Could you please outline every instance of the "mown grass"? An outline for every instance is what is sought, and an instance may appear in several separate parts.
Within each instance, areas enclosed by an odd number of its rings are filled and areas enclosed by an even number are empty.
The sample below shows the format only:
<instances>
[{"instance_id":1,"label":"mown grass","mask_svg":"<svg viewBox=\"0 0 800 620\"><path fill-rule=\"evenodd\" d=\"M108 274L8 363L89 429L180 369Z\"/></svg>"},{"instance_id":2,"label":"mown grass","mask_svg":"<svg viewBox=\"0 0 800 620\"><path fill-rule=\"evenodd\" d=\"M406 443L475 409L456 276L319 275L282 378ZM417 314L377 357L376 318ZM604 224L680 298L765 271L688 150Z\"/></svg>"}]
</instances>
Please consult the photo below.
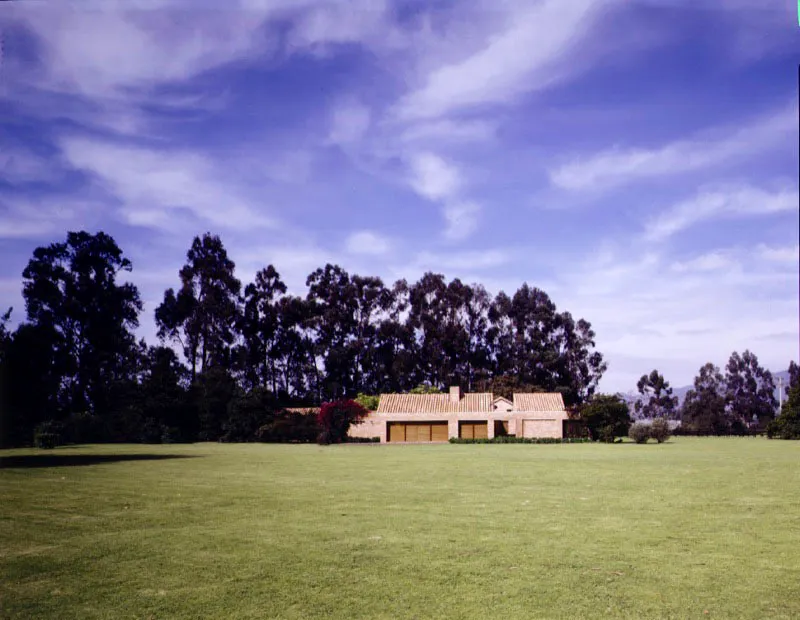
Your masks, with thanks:
<instances>
[{"instance_id":1,"label":"mown grass","mask_svg":"<svg viewBox=\"0 0 800 620\"><path fill-rule=\"evenodd\" d=\"M0 452L0 615L5 618L574 618L800 618L800 443L751 439L678 439L663 445L356 445L331 447L274 445L96 446Z\"/></svg>"}]
</instances>

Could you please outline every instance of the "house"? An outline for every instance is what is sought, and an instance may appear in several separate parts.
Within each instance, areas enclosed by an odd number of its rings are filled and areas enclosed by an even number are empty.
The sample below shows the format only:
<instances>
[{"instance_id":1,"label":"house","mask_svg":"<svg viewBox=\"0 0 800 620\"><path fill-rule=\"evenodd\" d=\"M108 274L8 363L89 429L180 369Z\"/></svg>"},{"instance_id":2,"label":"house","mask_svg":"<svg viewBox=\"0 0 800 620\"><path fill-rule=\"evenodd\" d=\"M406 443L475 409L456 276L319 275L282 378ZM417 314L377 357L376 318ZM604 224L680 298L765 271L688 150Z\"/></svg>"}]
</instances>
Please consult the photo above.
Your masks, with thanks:
<instances>
[{"instance_id":1,"label":"house","mask_svg":"<svg viewBox=\"0 0 800 620\"><path fill-rule=\"evenodd\" d=\"M361 424L351 426L349 436L366 438L380 437L381 443L443 442L451 438L491 438L504 434L525 437L537 437L560 438L564 436L564 421L568 419L561 393L514 393L512 400L494 396L490 393L461 393L459 387L451 387L448 394L382 394L376 411L370 413Z\"/></svg>"}]
</instances>

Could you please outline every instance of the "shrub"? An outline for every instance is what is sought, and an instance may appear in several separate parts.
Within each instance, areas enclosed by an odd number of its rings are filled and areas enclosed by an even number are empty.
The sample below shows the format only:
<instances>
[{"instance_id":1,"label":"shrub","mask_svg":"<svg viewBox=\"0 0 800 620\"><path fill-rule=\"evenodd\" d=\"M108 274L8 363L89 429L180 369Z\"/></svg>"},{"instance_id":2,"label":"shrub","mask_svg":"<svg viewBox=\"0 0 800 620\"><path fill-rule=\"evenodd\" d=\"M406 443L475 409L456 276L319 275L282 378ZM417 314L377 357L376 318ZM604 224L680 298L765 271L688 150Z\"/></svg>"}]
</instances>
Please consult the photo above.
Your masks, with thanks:
<instances>
[{"instance_id":1,"label":"shrub","mask_svg":"<svg viewBox=\"0 0 800 620\"><path fill-rule=\"evenodd\" d=\"M605 442L613 442L616 437L624 437L628 432L630 424L629 408L626 402L614 395L599 395L594 396L591 401L581 407L579 412L580 418L585 424L591 438Z\"/></svg>"},{"instance_id":2,"label":"shrub","mask_svg":"<svg viewBox=\"0 0 800 620\"><path fill-rule=\"evenodd\" d=\"M789 390L789 397L783 404L780 415L769 423L767 430L768 437L773 438L800 440L800 382Z\"/></svg>"},{"instance_id":3,"label":"shrub","mask_svg":"<svg viewBox=\"0 0 800 620\"><path fill-rule=\"evenodd\" d=\"M52 420L48 420L38 425L34 431L34 444L37 448L50 449L62 444L63 425L59 422Z\"/></svg>"},{"instance_id":4,"label":"shrub","mask_svg":"<svg viewBox=\"0 0 800 620\"><path fill-rule=\"evenodd\" d=\"M651 436L650 424L649 425L638 422L631 425L628 434L631 439L638 444L645 444Z\"/></svg>"},{"instance_id":5,"label":"shrub","mask_svg":"<svg viewBox=\"0 0 800 620\"><path fill-rule=\"evenodd\" d=\"M255 435L256 440L260 442L273 443L289 442L294 443L309 443L317 440L319 432L316 417L312 415L291 412L287 412L282 414L278 414L274 420L258 428Z\"/></svg>"},{"instance_id":6,"label":"shrub","mask_svg":"<svg viewBox=\"0 0 800 620\"><path fill-rule=\"evenodd\" d=\"M182 440L181 434L178 428L174 427L169 427L162 425L162 431L160 441L163 444L169 444L180 443Z\"/></svg>"},{"instance_id":7,"label":"shrub","mask_svg":"<svg viewBox=\"0 0 800 620\"><path fill-rule=\"evenodd\" d=\"M668 421L664 418L657 418L650 424L650 437L657 441L658 443L662 443L670 438L670 431Z\"/></svg>"},{"instance_id":8,"label":"shrub","mask_svg":"<svg viewBox=\"0 0 800 620\"><path fill-rule=\"evenodd\" d=\"M106 441L108 433L104 422L100 416L86 412L74 412L67 419L63 427L63 442L73 444L100 443Z\"/></svg>"},{"instance_id":9,"label":"shrub","mask_svg":"<svg viewBox=\"0 0 800 620\"><path fill-rule=\"evenodd\" d=\"M527 438L512 436L498 436L494 438L481 438L477 439L463 438L450 438L448 443L457 444L556 444L587 443L591 442L591 438Z\"/></svg>"},{"instance_id":10,"label":"shrub","mask_svg":"<svg viewBox=\"0 0 800 620\"><path fill-rule=\"evenodd\" d=\"M360 392L354 400L365 408L369 411L373 411L377 410L379 403L380 397L377 395L368 395Z\"/></svg>"},{"instance_id":11,"label":"shrub","mask_svg":"<svg viewBox=\"0 0 800 620\"><path fill-rule=\"evenodd\" d=\"M341 443L346 440L350 426L361 422L368 412L363 406L352 400L339 400L323 404L317 417L317 421L320 431L318 438L318 443L325 445L333 443Z\"/></svg>"}]
</instances>

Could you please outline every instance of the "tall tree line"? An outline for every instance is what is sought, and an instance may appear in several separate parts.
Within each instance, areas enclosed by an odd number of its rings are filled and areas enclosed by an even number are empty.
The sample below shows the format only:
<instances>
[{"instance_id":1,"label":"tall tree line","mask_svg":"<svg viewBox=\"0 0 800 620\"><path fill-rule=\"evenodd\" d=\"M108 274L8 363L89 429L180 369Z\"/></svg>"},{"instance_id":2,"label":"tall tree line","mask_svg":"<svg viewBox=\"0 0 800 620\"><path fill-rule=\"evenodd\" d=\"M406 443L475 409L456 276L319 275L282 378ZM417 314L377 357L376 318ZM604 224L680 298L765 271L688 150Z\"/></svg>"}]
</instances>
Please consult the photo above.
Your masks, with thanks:
<instances>
[{"instance_id":1,"label":"tall tree line","mask_svg":"<svg viewBox=\"0 0 800 620\"><path fill-rule=\"evenodd\" d=\"M22 275L26 319L12 332L7 329L10 311L0 319L0 363L3 377L2 430L4 444L24 443L41 422L79 419L82 427L99 427L110 440L128 440L132 436L218 439L224 435L232 413L254 408L230 405L245 396L275 409L284 405L312 405L361 393L402 392L422 384L441 389L456 384L467 390L533 389L562 392L568 404L580 404L592 395L607 365L595 347L591 324L559 310L543 290L524 285L510 297L502 292L493 298L483 287L429 272L412 284L403 280L387 285L379 277L351 274L338 265L326 264L307 276L305 296L290 295L275 265L266 265L251 282L242 284L219 236L207 233L194 239L176 278L176 286L166 290L154 316L160 342L152 346L134 337L143 307L137 287L122 279L133 267L111 235L70 232L65 241L37 248Z\"/></svg>"}]
</instances>

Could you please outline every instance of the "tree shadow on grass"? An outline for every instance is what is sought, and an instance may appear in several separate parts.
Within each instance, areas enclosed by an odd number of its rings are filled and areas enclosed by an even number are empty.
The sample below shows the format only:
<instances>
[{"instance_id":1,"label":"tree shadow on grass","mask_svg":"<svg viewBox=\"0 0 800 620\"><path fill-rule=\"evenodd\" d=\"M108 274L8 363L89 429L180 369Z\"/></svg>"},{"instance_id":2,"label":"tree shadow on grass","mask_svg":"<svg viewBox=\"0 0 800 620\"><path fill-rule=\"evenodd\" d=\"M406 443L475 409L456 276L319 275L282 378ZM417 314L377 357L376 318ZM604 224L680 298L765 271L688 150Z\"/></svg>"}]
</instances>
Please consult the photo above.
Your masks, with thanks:
<instances>
[{"instance_id":1,"label":"tree shadow on grass","mask_svg":"<svg viewBox=\"0 0 800 620\"><path fill-rule=\"evenodd\" d=\"M34 455L17 455L0 457L0 469L15 468L37 468L82 466L129 461L153 461L175 459L196 458L198 455L149 454L36 454Z\"/></svg>"}]
</instances>

